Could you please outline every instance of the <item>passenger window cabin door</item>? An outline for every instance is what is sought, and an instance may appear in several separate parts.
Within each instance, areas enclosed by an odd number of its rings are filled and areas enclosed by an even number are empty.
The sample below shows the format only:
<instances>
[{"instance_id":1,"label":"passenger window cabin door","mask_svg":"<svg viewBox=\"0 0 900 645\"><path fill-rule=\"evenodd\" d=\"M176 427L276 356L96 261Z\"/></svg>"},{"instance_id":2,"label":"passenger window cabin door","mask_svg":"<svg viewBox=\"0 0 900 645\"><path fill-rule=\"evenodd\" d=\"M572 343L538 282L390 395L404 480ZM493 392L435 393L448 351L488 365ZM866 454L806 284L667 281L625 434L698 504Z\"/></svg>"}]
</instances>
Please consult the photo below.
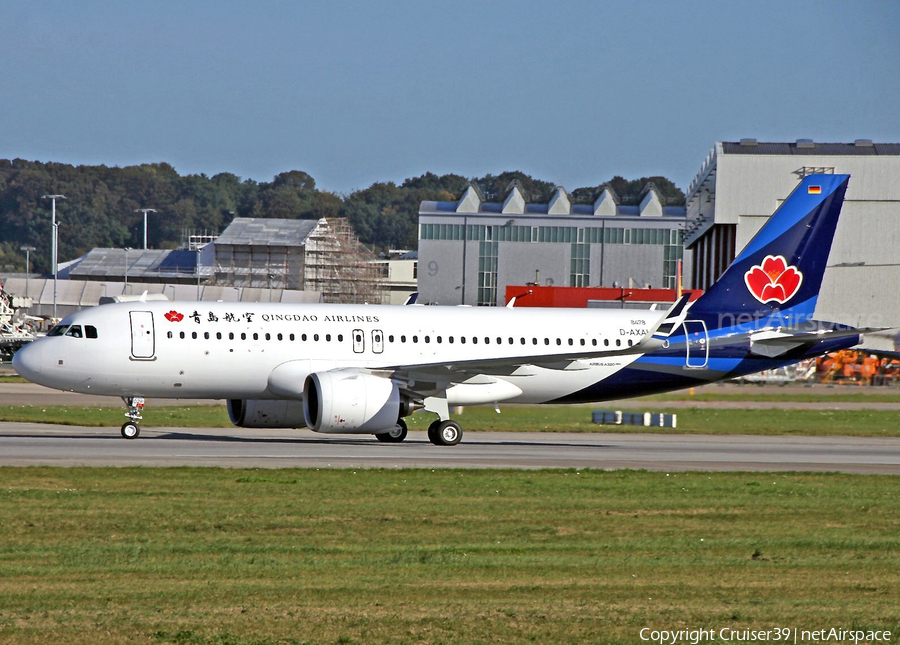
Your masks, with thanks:
<instances>
[{"instance_id":1,"label":"passenger window cabin door","mask_svg":"<svg viewBox=\"0 0 900 645\"><path fill-rule=\"evenodd\" d=\"M146 311L129 311L131 328L131 355L133 359L142 360L152 360L155 356L155 334L153 316L152 312Z\"/></svg>"},{"instance_id":2,"label":"passenger window cabin door","mask_svg":"<svg viewBox=\"0 0 900 645\"><path fill-rule=\"evenodd\" d=\"M363 353L365 350L365 338L363 330L359 329L355 329L352 331L352 335L353 349L354 353Z\"/></svg>"},{"instance_id":3,"label":"passenger window cabin door","mask_svg":"<svg viewBox=\"0 0 900 645\"><path fill-rule=\"evenodd\" d=\"M378 354L383 353L384 349L384 338L382 330L372 330L372 349L373 353Z\"/></svg>"}]
</instances>

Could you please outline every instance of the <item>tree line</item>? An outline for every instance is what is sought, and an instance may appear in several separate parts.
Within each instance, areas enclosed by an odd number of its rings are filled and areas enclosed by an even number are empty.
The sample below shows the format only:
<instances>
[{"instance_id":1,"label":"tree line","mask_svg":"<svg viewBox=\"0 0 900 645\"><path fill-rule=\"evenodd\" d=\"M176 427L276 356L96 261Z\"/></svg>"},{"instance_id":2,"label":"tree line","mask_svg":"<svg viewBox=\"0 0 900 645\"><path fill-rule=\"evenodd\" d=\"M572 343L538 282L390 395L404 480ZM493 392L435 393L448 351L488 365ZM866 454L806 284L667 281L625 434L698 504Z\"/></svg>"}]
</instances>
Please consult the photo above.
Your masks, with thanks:
<instances>
[{"instance_id":1,"label":"tree line","mask_svg":"<svg viewBox=\"0 0 900 645\"><path fill-rule=\"evenodd\" d=\"M344 195L318 189L314 178L298 169L276 175L271 182L259 182L229 173L181 175L167 162L124 167L90 166L19 160L0 160L0 272L25 271L25 257L19 247L29 245L37 249L31 253L32 272L50 271L50 202L41 195L62 194L68 198L57 202L60 261L73 259L96 247L118 248L142 246L144 216L135 209L153 208L148 225L151 248L177 249L186 232L218 234L236 217L262 217L292 219L347 217L362 241L376 251L416 248L418 210L421 201L457 201L471 180L478 185L486 201L502 201L511 182L517 179L528 202L547 203L555 190L554 184L514 171L477 178L429 173L400 182L376 182L367 188ZM684 204L684 193L665 177L644 177L630 181L618 176L603 184L570 191L572 203L592 204L607 183L613 187L622 204L636 204L646 182L653 181L667 204Z\"/></svg>"}]
</instances>

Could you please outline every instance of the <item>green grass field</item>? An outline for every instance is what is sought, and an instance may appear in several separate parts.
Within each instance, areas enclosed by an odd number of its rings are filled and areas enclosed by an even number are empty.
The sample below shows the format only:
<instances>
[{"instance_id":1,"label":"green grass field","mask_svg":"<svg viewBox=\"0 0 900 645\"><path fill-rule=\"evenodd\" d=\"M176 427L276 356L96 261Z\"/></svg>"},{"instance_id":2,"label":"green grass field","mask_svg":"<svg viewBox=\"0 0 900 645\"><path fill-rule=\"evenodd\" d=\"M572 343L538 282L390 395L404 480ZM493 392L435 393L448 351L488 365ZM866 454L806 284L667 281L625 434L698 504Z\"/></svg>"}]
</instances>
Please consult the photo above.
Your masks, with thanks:
<instances>
[{"instance_id":1,"label":"green grass field","mask_svg":"<svg viewBox=\"0 0 900 645\"><path fill-rule=\"evenodd\" d=\"M829 410L670 408L659 402L648 402L646 409L659 412L675 412L678 416L678 428L673 429L626 426L602 426L591 423L591 409L615 408L615 404L599 404L588 406L549 405L545 406L503 406L499 415L488 406L466 407L461 415L453 415L467 431L618 432L650 431L655 432L705 434L888 436L900 436L900 410ZM0 421L52 423L115 428L124 422L124 406L112 408L49 406L0 406ZM162 427L232 427L224 406L150 407L145 410L143 424L145 428ZM426 413L418 413L407 419L411 430L425 430L434 417Z\"/></svg>"},{"instance_id":2,"label":"green grass field","mask_svg":"<svg viewBox=\"0 0 900 645\"><path fill-rule=\"evenodd\" d=\"M178 643L226 645L276 643L469 643L474 642L637 643L640 628L711 628L824 627L900 629L900 477L800 474L715 474L577 471L334 470L104 469L4 468L0 470L0 643Z\"/></svg>"}]
</instances>

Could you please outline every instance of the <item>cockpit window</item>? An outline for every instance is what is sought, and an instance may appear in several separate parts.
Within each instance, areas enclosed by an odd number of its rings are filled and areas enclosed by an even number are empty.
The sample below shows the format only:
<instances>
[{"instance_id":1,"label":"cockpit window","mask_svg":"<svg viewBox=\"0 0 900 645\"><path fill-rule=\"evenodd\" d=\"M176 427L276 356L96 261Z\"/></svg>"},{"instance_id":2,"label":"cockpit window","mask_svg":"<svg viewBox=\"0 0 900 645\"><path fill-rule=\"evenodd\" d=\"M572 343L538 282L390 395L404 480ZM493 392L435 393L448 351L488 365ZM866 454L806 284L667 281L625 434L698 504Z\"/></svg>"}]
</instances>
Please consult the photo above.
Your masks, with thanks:
<instances>
[{"instance_id":1,"label":"cockpit window","mask_svg":"<svg viewBox=\"0 0 900 645\"><path fill-rule=\"evenodd\" d=\"M56 325L48 332L47 336L60 336L64 335L67 330L69 329L69 325Z\"/></svg>"},{"instance_id":2,"label":"cockpit window","mask_svg":"<svg viewBox=\"0 0 900 645\"><path fill-rule=\"evenodd\" d=\"M96 327L89 325L85 325L84 329L85 331L85 337L89 339L94 339L98 338L98 335Z\"/></svg>"},{"instance_id":3,"label":"cockpit window","mask_svg":"<svg viewBox=\"0 0 900 645\"><path fill-rule=\"evenodd\" d=\"M79 338L83 337L82 327L79 325L71 325L65 335L70 337Z\"/></svg>"}]
</instances>

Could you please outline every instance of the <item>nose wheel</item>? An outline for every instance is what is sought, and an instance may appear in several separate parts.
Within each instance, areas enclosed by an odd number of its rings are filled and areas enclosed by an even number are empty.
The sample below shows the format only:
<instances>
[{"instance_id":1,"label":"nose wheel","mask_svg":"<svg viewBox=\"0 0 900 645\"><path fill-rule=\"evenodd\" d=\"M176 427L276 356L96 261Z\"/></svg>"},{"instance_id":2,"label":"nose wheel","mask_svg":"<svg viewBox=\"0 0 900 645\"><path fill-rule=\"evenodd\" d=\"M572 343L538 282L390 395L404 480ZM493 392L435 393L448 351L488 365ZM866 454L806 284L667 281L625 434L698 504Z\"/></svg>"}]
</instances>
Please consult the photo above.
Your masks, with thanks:
<instances>
[{"instance_id":1,"label":"nose wheel","mask_svg":"<svg viewBox=\"0 0 900 645\"><path fill-rule=\"evenodd\" d=\"M124 402L128 407L128 411L124 414L129 420L121 426L121 433L124 438L129 440L136 439L140 433L140 428L138 421L142 419L141 413L145 404L144 398L140 397L123 397Z\"/></svg>"},{"instance_id":2,"label":"nose wheel","mask_svg":"<svg viewBox=\"0 0 900 645\"><path fill-rule=\"evenodd\" d=\"M135 439L139 436L140 432L140 428L137 423L132 421L128 421L121 426L121 431L122 436L126 439Z\"/></svg>"}]
</instances>

